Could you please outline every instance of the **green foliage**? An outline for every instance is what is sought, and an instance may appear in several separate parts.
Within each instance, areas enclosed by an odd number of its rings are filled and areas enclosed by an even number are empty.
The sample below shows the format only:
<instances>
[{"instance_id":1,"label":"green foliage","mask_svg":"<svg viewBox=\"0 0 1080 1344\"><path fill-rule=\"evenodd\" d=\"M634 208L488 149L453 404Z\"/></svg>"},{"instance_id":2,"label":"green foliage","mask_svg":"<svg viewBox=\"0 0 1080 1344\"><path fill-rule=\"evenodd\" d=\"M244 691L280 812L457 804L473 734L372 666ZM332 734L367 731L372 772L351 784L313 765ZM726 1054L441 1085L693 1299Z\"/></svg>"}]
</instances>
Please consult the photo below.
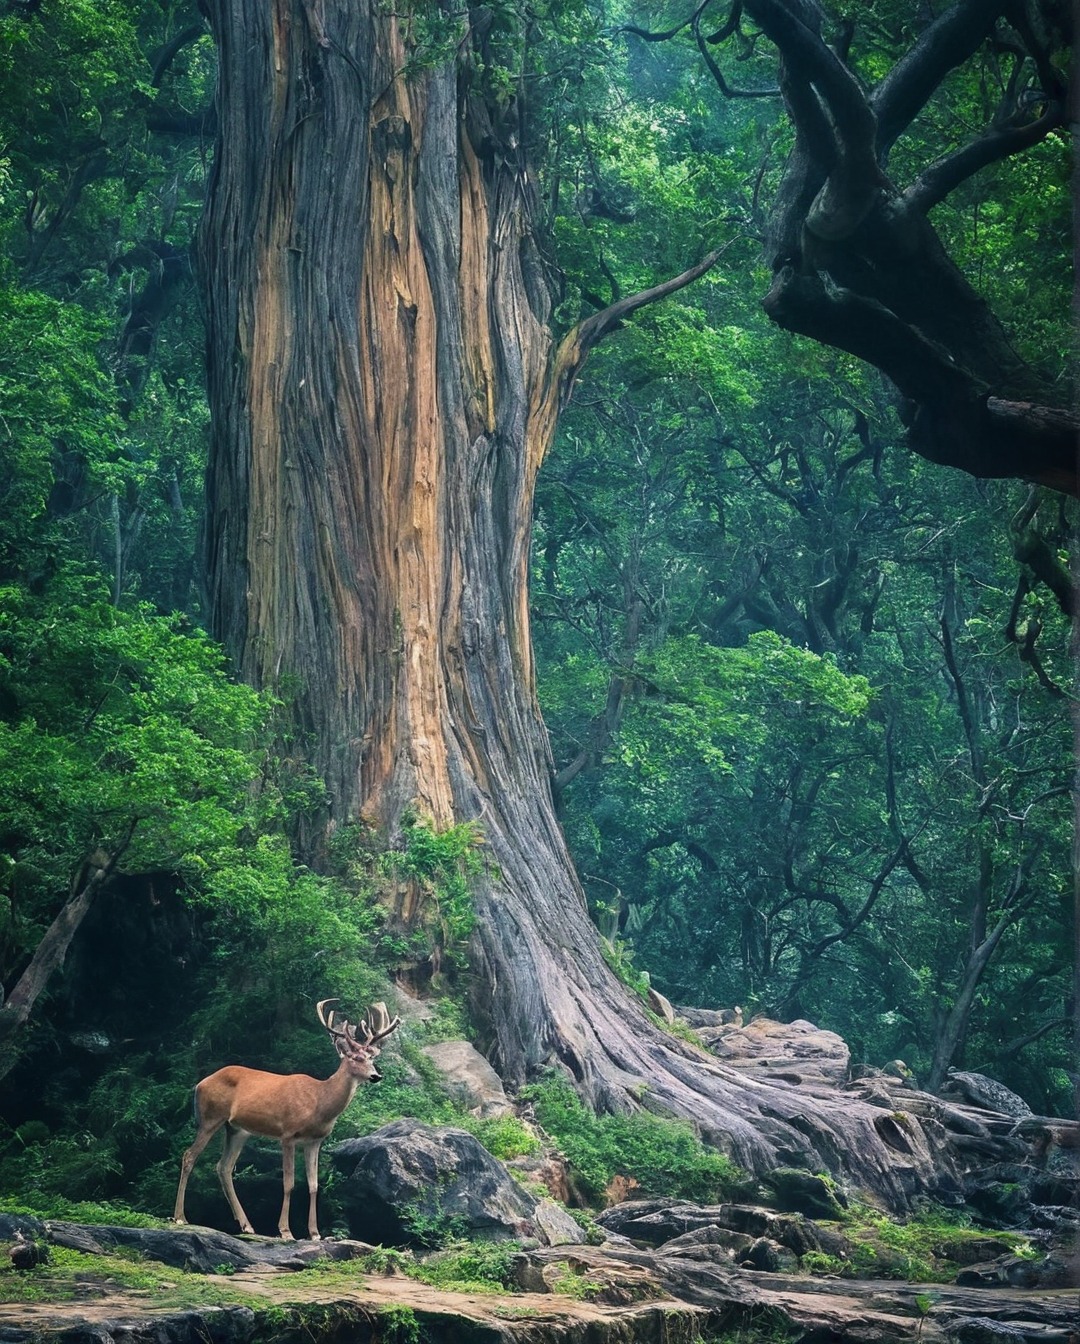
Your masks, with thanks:
<instances>
[{"instance_id":1,"label":"green foliage","mask_svg":"<svg viewBox=\"0 0 1080 1344\"><path fill-rule=\"evenodd\" d=\"M989 905L1001 914L1012 874L1038 852L1031 902L1017 911L970 1012L968 1049L1041 1108L1060 1108L1063 1027L1011 1055L1001 1045L1058 1016L1071 914L1054 873L1068 870L1063 777L1069 746L1059 690L1071 684L1067 633L1053 602L1034 585L1019 593L1011 537L985 520L1021 502L1009 488L942 480L902 455L875 457L899 432L889 407L867 381L835 361L815 407L804 385L771 369L760 414L734 431L712 396L680 395L640 344L630 353L612 346L582 377L584 410L572 410L540 483L534 598L542 703L560 764L588 753L615 687L622 689L615 731L561 797L564 825L595 916L628 980L645 990L645 975L674 1002L754 1008L782 1018L808 1017L840 1032L870 1063L902 1056L924 1080L980 916L972 907L970 877L984 848L994 872ZM971 692L978 752L997 763L990 783L1002 807L983 815L934 617L951 582L959 602L954 638L958 674ZM1015 599L1017 631L1039 631L1044 686L999 640ZM1064 538L1048 500L1036 528ZM899 864L891 859L902 831L911 841ZM870 984L880 1013L862 1012Z\"/></svg>"},{"instance_id":2,"label":"green foliage","mask_svg":"<svg viewBox=\"0 0 1080 1344\"><path fill-rule=\"evenodd\" d=\"M405 1304L386 1304L379 1309L377 1323L377 1337L381 1344L419 1344L422 1337L420 1323L413 1309Z\"/></svg>"},{"instance_id":3,"label":"green foliage","mask_svg":"<svg viewBox=\"0 0 1080 1344\"><path fill-rule=\"evenodd\" d=\"M578 1301L592 1301L604 1291L604 1283L590 1274L587 1268L569 1261L553 1263L557 1266L561 1265L562 1271L551 1280L550 1287L553 1293Z\"/></svg>"},{"instance_id":4,"label":"green foliage","mask_svg":"<svg viewBox=\"0 0 1080 1344\"><path fill-rule=\"evenodd\" d=\"M445 1093L439 1076L428 1059L415 1044L399 1035L399 1053L384 1053L379 1060L380 1082L377 1087L361 1088L335 1131L341 1137L366 1134L396 1119L410 1117L430 1125L462 1125L464 1118L462 1110Z\"/></svg>"},{"instance_id":5,"label":"green foliage","mask_svg":"<svg viewBox=\"0 0 1080 1344\"><path fill-rule=\"evenodd\" d=\"M58 868L65 878L99 845L108 849L134 824L128 861L150 868L172 866L195 877L208 869L204 854L232 844L246 818L248 791L262 761L258 735L267 711L263 699L227 679L221 653L208 639L143 610L117 612L93 583L68 583L51 588L43 603L13 585L0 590L0 698L5 710L0 728L1 822L18 871L38 878Z\"/></svg>"},{"instance_id":6,"label":"green foliage","mask_svg":"<svg viewBox=\"0 0 1080 1344\"><path fill-rule=\"evenodd\" d=\"M807 1253L800 1259L800 1267L808 1273L855 1278L879 1278L902 1279L912 1282L953 1282L962 1263L970 1262L959 1257L964 1242L984 1242L988 1234L957 1219L956 1211L931 1206L906 1221L896 1220L868 1206L855 1203L834 1228L847 1242L846 1254ZM1033 1255L1031 1244L1020 1234L993 1231L993 1240L1006 1243L1013 1255Z\"/></svg>"},{"instance_id":7,"label":"green foliage","mask_svg":"<svg viewBox=\"0 0 1080 1344\"><path fill-rule=\"evenodd\" d=\"M78 453L90 475L94 490L116 487L115 469L122 431L115 386L99 356L99 346L107 330L105 321L78 306L0 283L0 329L6 333L0 352L0 496L5 500L0 515L0 575L11 572L13 564L42 563L38 553L48 500L55 481L55 457L66 450Z\"/></svg>"},{"instance_id":8,"label":"green foliage","mask_svg":"<svg viewBox=\"0 0 1080 1344\"><path fill-rule=\"evenodd\" d=\"M513 1260L520 1252L520 1244L514 1241L493 1242L458 1242L426 1257L409 1271L412 1276L443 1291L501 1293L514 1291Z\"/></svg>"},{"instance_id":9,"label":"green foliage","mask_svg":"<svg viewBox=\"0 0 1080 1344\"><path fill-rule=\"evenodd\" d=\"M690 291L637 313L592 359L538 484L533 614L542 699L559 765L593 753L560 800L566 828L615 971L642 996L650 980L679 1001L752 1004L840 1029L861 1059L905 1058L924 1078L979 930L1006 920L994 960L974 994L956 1055L998 1074L1045 1112L1070 1106L1072 1064L1063 1017L1073 961L1067 704L1074 689L1067 622L1004 521L1026 508L1024 487L965 481L910 459L891 395L850 357L769 329L758 302L768 285L758 242L791 138L776 100L719 100L687 31L670 43L639 43L614 30L625 14L556 0L528 13L501 2L484 8L484 41L463 49L461 19L420 0L401 9L410 76L459 57L461 87L486 105L496 137L523 128L538 169L566 294L554 320L560 329L724 244L723 262ZM96 976L78 942L36 1016L0 1146L0 1183L58 1210L62 1198L121 1195L162 1211L170 1206L194 1080L226 1059L324 1074L334 1061L310 1008L330 993L358 1007L389 992L379 965L427 956L433 934L386 927L379 902L389 882L417 883L451 961L474 927L470 889L483 868L480 833L409 818L393 855L359 827L338 832L325 874L298 864L289 840L321 806L321 784L267 751L273 704L232 683L220 651L201 633L194 558L208 427L199 309L187 262L202 199L207 155L198 135L157 135L146 114L199 115L209 104L215 69L210 36L195 37L159 72L157 58L199 16L194 4L146 5L136 0L44 0L31 14L0 13L0 956L0 979L8 989L94 853L130 840L101 916L130 964ZM1069 377L1069 150L1063 135L986 168L934 210L944 242L1049 384ZM601 1118L548 1098L592 1194L617 1170L660 1188L698 1189L694 1158L644 1116ZM466 1123L414 1046L464 1029L462 1005L446 1000L434 1021L382 1056L383 1084L359 1092L338 1133L364 1132L404 1113L435 1123ZM892 152L890 171L904 184L996 109L1002 54L989 49L951 74ZM878 81L911 43L911 7L843 2L830 11L853 20L852 58L862 78ZM767 42L713 51L736 84L771 85L775 73ZM877 1229L858 1253L870 1265L927 1266L926 1247ZM1028 520L1053 554L1066 551L1075 516L1047 499ZM530 1141L510 1123L473 1126L504 1156ZM610 736L592 750L613 687L623 690ZM954 676L941 651L945 602L953 614ZM74 1043L87 1025L106 1042L98 1055ZM974 873L988 873L982 904L972 901Z\"/></svg>"},{"instance_id":10,"label":"green foliage","mask_svg":"<svg viewBox=\"0 0 1080 1344\"><path fill-rule=\"evenodd\" d=\"M91 1254L50 1245L48 1262L20 1272L0 1272L0 1302L24 1303L73 1301L85 1295L86 1285L93 1282L104 1290L152 1298L159 1308L176 1310L215 1306L242 1305L250 1308L261 1306L261 1300L207 1277L168 1267L157 1261L144 1261L134 1253Z\"/></svg>"},{"instance_id":11,"label":"green foliage","mask_svg":"<svg viewBox=\"0 0 1080 1344\"><path fill-rule=\"evenodd\" d=\"M442 1248L462 1239L467 1229L467 1221L461 1216L448 1213L440 1207L433 1210L425 1203L418 1202L401 1208L397 1212L402 1227L411 1243L421 1248L432 1249Z\"/></svg>"},{"instance_id":12,"label":"green foliage","mask_svg":"<svg viewBox=\"0 0 1080 1344\"><path fill-rule=\"evenodd\" d=\"M407 816L403 821L404 848L387 851L381 861L382 872L388 877L414 880L431 901L444 946L451 948L466 941L476 921L469 882L482 871L483 863L478 850L483 842L479 827L471 821L437 831L433 825L415 816Z\"/></svg>"},{"instance_id":13,"label":"green foliage","mask_svg":"<svg viewBox=\"0 0 1080 1344\"><path fill-rule=\"evenodd\" d=\"M717 1202L741 1183L743 1176L724 1155L703 1145L687 1124L648 1114L593 1116L566 1081L553 1077L523 1089L521 1098L532 1103L538 1123L554 1138L564 1153L583 1195L597 1203L616 1174L636 1179L643 1195L661 1195L706 1203Z\"/></svg>"},{"instance_id":14,"label":"green foliage","mask_svg":"<svg viewBox=\"0 0 1080 1344\"><path fill-rule=\"evenodd\" d=\"M509 1161L517 1157L533 1155L541 1151L541 1143L523 1122L513 1115L506 1115L482 1119L467 1118L461 1122L494 1157L502 1161Z\"/></svg>"},{"instance_id":15,"label":"green foliage","mask_svg":"<svg viewBox=\"0 0 1080 1344\"><path fill-rule=\"evenodd\" d=\"M25 1199L8 1196L0 1197L0 1212L15 1215L27 1215L43 1219L61 1220L93 1225L106 1225L141 1228L167 1228L170 1223L130 1208L122 1202L102 1202L70 1200L60 1195L45 1198L40 1186L34 1186L34 1193Z\"/></svg>"}]
</instances>

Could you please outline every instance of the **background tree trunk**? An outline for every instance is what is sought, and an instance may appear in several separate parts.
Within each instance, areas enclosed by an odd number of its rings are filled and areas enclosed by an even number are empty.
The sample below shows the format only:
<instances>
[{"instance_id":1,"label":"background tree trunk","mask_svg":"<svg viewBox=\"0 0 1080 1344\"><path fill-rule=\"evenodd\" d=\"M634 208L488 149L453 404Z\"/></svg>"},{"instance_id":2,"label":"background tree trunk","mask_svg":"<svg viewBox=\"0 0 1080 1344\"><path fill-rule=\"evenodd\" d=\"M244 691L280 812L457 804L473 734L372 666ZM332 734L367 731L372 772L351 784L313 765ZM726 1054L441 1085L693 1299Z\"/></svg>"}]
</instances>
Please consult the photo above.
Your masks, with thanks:
<instances>
[{"instance_id":1,"label":"background tree trunk","mask_svg":"<svg viewBox=\"0 0 1080 1344\"><path fill-rule=\"evenodd\" d=\"M747 1080L691 1045L660 1031L607 968L552 807L548 745L536 702L528 620L527 577L534 480L577 367L621 311L591 319L555 350L548 327L552 283L533 230L533 195L517 105L483 100L467 34L453 32L458 61L404 72L409 55L396 19L375 3L211 0L211 19L220 54L219 141L200 244L209 322L210 395L215 424L209 473L208 582L215 628L249 681L281 692L292 716L294 749L327 781L331 825L362 817L393 835L407 806L442 824L475 818L492 861L477 888L476 970L493 1063L514 1084L547 1064L562 1063L594 1104L623 1110L638 1104L686 1116L748 1168L795 1162L844 1174L898 1204L934 1179L934 1162L921 1134L902 1155L880 1138L871 1106Z\"/></svg>"}]
</instances>

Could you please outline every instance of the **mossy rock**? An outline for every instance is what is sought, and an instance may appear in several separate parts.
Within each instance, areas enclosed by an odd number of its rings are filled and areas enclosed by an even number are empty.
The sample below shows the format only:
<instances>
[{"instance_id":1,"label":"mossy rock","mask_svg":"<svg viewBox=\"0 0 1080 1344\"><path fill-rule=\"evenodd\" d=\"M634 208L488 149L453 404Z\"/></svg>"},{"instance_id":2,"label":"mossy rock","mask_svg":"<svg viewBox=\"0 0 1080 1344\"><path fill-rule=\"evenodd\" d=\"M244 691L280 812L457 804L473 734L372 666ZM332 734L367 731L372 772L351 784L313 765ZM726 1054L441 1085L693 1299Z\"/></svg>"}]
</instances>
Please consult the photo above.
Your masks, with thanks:
<instances>
[{"instance_id":1,"label":"mossy rock","mask_svg":"<svg viewBox=\"0 0 1080 1344\"><path fill-rule=\"evenodd\" d=\"M780 1211L802 1213L809 1217L836 1220L841 1218L848 1199L824 1177L801 1169L784 1167L776 1169L762 1180L769 1194L771 1204Z\"/></svg>"}]
</instances>

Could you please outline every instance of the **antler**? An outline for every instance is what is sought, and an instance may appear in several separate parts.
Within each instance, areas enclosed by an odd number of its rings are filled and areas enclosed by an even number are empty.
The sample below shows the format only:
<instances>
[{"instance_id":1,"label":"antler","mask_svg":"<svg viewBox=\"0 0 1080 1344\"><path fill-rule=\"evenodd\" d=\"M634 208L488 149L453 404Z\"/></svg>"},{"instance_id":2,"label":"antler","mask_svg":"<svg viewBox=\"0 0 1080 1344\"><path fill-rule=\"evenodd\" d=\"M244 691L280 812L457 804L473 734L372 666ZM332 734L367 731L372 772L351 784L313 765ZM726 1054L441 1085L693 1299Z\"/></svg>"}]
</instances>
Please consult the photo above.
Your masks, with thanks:
<instances>
[{"instance_id":1,"label":"antler","mask_svg":"<svg viewBox=\"0 0 1080 1344\"><path fill-rule=\"evenodd\" d=\"M338 1003L340 999L332 998L320 1001L315 1007L320 1021L335 1040L335 1046L344 1041L360 1048L370 1048L389 1036L400 1024L401 1018L396 1015L392 1020L384 1002L372 1003L359 1027L364 1036L357 1037L357 1027L342 1017L338 1026L338 1014L327 1006Z\"/></svg>"},{"instance_id":2,"label":"antler","mask_svg":"<svg viewBox=\"0 0 1080 1344\"><path fill-rule=\"evenodd\" d=\"M363 1027L368 1036L367 1044L376 1044L384 1039L397 1029L401 1021L400 1016L394 1016L392 1020L385 1003L380 1001L370 1006L364 1020Z\"/></svg>"},{"instance_id":3,"label":"antler","mask_svg":"<svg viewBox=\"0 0 1080 1344\"><path fill-rule=\"evenodd\" d=\"M333 1009L328 1009L328 1005L336 1004L341 1001L336 998L330 998L317 1002L316 1011L322 1025L333 1037L348 1036L349 1021L344 1020L344 1028L337 1027L335 1019L336 1015Z\"/></svg>"}]
</instances>

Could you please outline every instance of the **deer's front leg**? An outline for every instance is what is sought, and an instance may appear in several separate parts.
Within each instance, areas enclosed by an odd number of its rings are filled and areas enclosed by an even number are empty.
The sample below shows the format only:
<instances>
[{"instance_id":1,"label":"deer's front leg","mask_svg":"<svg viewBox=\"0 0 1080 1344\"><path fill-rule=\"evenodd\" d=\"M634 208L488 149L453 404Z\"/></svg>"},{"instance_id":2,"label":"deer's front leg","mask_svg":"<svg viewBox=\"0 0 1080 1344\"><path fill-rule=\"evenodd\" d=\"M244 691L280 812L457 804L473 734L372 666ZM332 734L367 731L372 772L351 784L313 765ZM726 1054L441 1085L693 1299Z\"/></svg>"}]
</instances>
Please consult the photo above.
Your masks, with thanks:
<instances>
[{"instance_id":1,"label":"deer's front leg","mask_svg":"<svg viewBox=\"0 0 1080 1344\"><path fill-rule=\"evenodd\" d=\"M317 1224L318 1163L321 1144L322 1140L315 1140L306 1145L304 1154L305 1162L305 1173L309 1196L308 1231L309 1238L315 1240L321 1239Z\"/></svg>"},{"instance_id":2,"label":"deer's front leg","mask_svg":"<svg viewBox=\"0 0 1080 1344\"><path fill-rule=\"evenodd\" d=\"M282 1240L294 1240L290 1229L289 1222L291 1195L295 1180L295 1141L290 1139L282 1139L283 1193L283 1203L279 1223L279 1233Z\"/></svg>"}]
</instances>

